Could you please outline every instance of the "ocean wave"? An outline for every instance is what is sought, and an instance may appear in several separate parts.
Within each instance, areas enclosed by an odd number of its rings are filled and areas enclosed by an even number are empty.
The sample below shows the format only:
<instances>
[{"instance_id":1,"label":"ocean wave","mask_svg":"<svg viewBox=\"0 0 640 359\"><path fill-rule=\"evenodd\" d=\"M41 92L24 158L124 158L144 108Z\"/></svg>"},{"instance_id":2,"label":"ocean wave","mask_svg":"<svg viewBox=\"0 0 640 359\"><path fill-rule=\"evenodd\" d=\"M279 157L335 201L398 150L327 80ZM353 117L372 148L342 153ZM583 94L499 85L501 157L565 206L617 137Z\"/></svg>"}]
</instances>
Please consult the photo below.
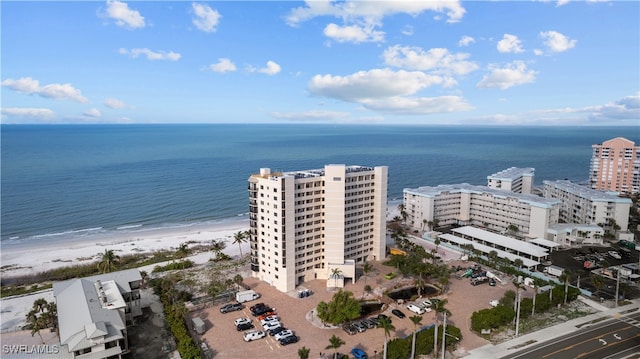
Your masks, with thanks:
<instances>
[{"instance_id":1,"label":"ocean wave","mask_svg":"<svg viewBox=\"0 0 640 359\"><path fill-rule=\"evenodd\" d=\"M98 232L103 230L105 228L101 227L95 227L91 228L88 228L75 230L71 230L60 232L44 234L35 235L31 236L31 238L36 239L42 238L57 237L67 236L80 235Z\"/></svg>"}]
</instances>

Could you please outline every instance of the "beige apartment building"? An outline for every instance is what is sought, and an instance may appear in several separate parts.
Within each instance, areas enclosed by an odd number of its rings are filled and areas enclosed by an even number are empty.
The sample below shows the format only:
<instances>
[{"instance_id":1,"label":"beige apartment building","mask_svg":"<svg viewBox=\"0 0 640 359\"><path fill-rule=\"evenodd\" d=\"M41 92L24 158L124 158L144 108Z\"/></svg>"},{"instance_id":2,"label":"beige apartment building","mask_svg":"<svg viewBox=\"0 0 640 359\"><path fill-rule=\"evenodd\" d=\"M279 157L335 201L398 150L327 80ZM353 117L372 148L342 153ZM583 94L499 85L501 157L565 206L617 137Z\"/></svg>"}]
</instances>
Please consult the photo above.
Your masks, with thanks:
<instances>
[{"instance_id":1,"label":"beige apartment building","mask_svg":"<svg viewBox=\"0 0 640 359\"><path fill-rule=\"evenodd\" d=\"M327 279L327 286L343 286L345 278L355 278L355 264L370 260L379 260L385 257L388 167L351 166L331 164L321 169L286 172L273 172L268 168L261 168L260 173L251 175L248 180L249 185L251 267L252 275L284 292L292 291L303 282L314 279Z\"/></svg>"},{"instance_id":2,"label":"beige apartment building","mask_svg":"<svg viewBox=\"0 0 640 359\"><path fill-rule=\"evenodd\" d=\"M482 227L494 232L503 233L510 232L519 237L538 238L545 238L549 226L557 224L561 202L556 199L547 199L533 195L517 193L509 191L464 183L464 184L429 186L403 190L403 202L407 225L417 229L425 229L425 224L432 223L437 220L439 226L446 225L473 226ZM513 226L517 227L517 231L513 231Z\"/></svg>"},{"instance_id":3,"label":"beige apartment building","mask_svg":"<svg viewBox=\"0 0 640 359\"><path fill-rule=\"evenodd\" d=\"M593 151L590 166L589 182L592 189L611 191L615 191L628 194L640 192L640 146L635 146L634 142L621 137L618 137L599 144L592 145Z\"/></svg>"},{"instance_id":4,"label":"beige apartment building","mask_svg":"<svg viewBox=\"0 0 640 359\"><path fill-rule=\"evenodd\" d=\"M613 193L594 189L579 185L566 180L560 180L556 181L543 181L543 192L545 198L556 198L562 200L562 205L560 213L560 221L565 223L594 224L610 230L614 221L620 227L620 231L626 232L628 228L629 213L632 203L631 199L626 198L622 198Z\"/></svg>"},{"instance_id":5,"label":"beige apartment building","mask_svg":"<svg viewBox=\"0 0 640 359\"><path fill-rule=\"evenodd\" d=\"M491 175L487 176L487 187L496 189L500 189L517 193L530 194L532 193L535 173L535 168L523 168L511 167Z\"/></svg>"}]
</instances>

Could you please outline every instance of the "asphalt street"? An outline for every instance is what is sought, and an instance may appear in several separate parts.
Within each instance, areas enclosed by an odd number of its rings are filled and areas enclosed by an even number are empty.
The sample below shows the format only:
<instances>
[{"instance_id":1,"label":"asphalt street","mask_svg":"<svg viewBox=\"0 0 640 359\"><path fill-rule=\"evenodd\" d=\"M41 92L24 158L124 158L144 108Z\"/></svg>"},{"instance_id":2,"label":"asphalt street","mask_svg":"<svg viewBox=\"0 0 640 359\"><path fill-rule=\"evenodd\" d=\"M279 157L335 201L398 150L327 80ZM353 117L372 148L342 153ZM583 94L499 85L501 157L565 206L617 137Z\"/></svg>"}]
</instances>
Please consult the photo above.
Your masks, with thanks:
<instances>
[{"instance_id":1,"label":"asphalt street","mask_svg":"<svg viewBox=\"0 0 640 359\"><path fill-rule=\"evenodd\" d=\"M632 354L640 352L640 313L636 311L630 314L620 314L611 319L606 320L587 326L575 332L536 345L530 346L518 352L502 357L504 359L555 359L578 358L584 359L625 358Z\"/></svg>"}]
</instances>

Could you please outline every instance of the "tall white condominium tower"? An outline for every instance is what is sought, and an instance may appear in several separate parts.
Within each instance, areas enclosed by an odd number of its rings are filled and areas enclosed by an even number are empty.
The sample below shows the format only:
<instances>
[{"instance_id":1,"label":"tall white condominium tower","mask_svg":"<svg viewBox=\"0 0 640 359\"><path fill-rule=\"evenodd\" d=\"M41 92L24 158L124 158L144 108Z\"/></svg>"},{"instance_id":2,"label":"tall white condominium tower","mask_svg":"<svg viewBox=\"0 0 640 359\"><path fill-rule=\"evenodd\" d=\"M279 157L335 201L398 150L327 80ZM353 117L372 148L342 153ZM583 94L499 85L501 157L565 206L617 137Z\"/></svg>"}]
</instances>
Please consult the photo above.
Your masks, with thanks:
<instances>
[{"instance_id":1,"label":"tall white condominium tower","mask_svg":"<svg viewBox=\"0 0 640 359\"><path fill-rule=\"evenodd\" d=\"M261 168L259 174L251 175L248 180L249 184L251 267L253 276L265 281L283 292L294 290L297 285L312 279L327 279L327 287L343 287L345 278L355 278L355 264L370 260L379 260L385 257L388 166L373 167L337 165L332 164L320 169L289 172L273 172L268 168Z\"/></svg>"},{"instance_id":2,"label":"tall white condominium tower","mask_svg":"<svg viewBox=\"0 0 640 359\"><path fill-rule=\"evenodd\" d=\"M640 192L640 146L635 146L634 142L621 137L618 137L599 144L592 145L593 151L590 166L589 182L592 189L611 191L616 191L620 193L636 193Z\"/></svg>"}]
</instances>

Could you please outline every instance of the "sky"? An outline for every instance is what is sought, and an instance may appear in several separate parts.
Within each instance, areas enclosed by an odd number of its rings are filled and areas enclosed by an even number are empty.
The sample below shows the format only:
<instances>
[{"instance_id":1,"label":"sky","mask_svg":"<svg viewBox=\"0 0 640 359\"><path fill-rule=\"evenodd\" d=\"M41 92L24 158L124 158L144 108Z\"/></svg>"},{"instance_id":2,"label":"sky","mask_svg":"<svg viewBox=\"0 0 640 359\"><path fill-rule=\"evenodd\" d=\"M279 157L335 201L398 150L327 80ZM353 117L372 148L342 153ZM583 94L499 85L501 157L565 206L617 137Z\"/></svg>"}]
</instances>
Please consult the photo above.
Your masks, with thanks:
<instances>
[{"instance_id":1,"label":"sky","mask_svg":"<svg viewBox=\"0 0 640 359\"><path fill-rule=\"evenodd\" d=\"M6 124L207 123L288 123L450 125L620 125L640 127L640 2L636 1L352 1L109 1L1 1L1 24L1 122Z\"/></svg>"}]
</instances>

